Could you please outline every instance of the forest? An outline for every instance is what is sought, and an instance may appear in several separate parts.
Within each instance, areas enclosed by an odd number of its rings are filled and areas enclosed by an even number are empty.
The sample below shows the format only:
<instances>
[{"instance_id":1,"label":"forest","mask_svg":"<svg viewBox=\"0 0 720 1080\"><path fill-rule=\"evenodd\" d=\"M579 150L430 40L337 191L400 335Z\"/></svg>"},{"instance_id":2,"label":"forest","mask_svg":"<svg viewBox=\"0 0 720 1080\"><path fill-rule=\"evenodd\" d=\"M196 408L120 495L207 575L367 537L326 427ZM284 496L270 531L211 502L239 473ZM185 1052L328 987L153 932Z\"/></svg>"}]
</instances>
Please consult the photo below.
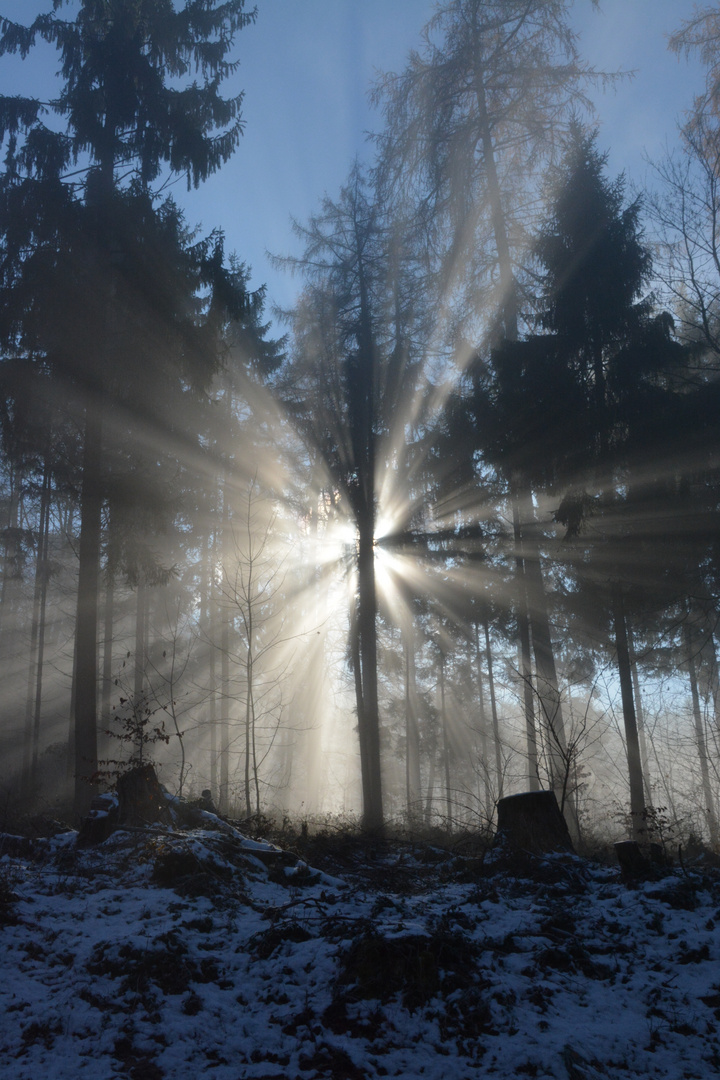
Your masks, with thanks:
<instances>
[{"instance_id":1,"label":"forest","mask_svg":"<svg viewBox=\"0 0 720 1080\"><path fill-rule=\"evenodd\" d=\"M388 825L453 834L491 830L499 798L524 791L554 790L576 846L631 838L719 848L720 778L720 5L702 6L676 28L668 47L703 64L705 91L685 103L678 149L652 164L648 191L636 191L609 170L589 91L623 77L588 66L572 29L569 0L442 0L401 71L379 75L371 91L379 122L370 163L348 162L347 182L295 228L298 254L276 258L298 281L297 302L274 321L239 252L227 252L222 225L199 231L167 193L169 178L196 188L242 150L243 92L234 89L247 26L263 16L236 0L51 0L28 27L0 15L0 58L53 47L60 75L54 100L0 96L0 551L0 794L3 810L76 822L132 767L152 761L167 792L193 802L206 791L220 813L236 821L352 822L374 834Z\"/></svg>"}]
</instances>

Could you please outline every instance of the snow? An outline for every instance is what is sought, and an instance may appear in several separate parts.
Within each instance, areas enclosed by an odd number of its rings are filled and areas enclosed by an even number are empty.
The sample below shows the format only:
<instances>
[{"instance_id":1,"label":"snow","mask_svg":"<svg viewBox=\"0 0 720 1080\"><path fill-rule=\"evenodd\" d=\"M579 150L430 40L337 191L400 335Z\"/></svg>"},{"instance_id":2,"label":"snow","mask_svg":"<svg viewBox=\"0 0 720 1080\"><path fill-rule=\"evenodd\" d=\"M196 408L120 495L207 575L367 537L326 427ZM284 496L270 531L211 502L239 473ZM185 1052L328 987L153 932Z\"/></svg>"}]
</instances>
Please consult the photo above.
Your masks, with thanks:
<instances>
[{"instance_id":1,"label":"snow","mask_svg":"<svg viewBox=\"0 0 720 1080\"><path fill-rule=\"evenodd\" d=\"M2 856L0 875L17 900L0 906L2 974L0 985L0 1074L7 1080L119 1080L283 1078L350 1080L389 1076L438 1080L499 1076L597 1080L602 1077L701 1078L720 1072L720 871L700 866L674 870L658 880L625 884L616 869L565 855L535 860L528 872L407 843L373 848L328 846L314 850L318 869L272 844L243 837L231 827L220 832L215 822L187 832L152 830L117 831L99 846L79 850L72 832L37 845L33 857Z\"/></svg>"}]
</instances>

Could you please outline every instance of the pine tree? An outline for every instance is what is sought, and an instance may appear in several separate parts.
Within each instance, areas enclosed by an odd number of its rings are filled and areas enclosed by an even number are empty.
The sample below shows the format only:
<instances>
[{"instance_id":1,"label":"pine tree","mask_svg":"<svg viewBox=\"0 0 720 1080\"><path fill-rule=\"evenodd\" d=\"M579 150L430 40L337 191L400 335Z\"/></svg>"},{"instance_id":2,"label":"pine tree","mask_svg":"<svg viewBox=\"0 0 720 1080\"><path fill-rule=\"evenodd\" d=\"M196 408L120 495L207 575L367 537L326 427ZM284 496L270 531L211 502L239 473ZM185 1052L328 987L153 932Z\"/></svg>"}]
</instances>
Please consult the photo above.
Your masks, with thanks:
<instances>
[{"instance_id":1,"label":"pine tree","mask_svg":"<svg viewBox=\"0 0 720 1080\"><path fill-rule=\"evenodd\" d=\"M631 606L658 603L677 553L670 554L662 521L669 510L672 487L664 473L679 435L679 374L688 356L673 339L667 318L654 315L649 300L642 296L651 272L651 258L640 233L638 200L625 206L623 178L611 183L605 175L605 157L597 151L595 135L586 133L577 122L571 129L563 161L552 179L554 194L551 217L537 241L536 252L544 272L539 322L550 334L506 349L505 360L515 361L524 406L515 418L514 433L519 436L523 418L554 397L567 419L546 430L542 450L547 469L546 487L562 498L556 516L570 538L594 535L586 553L577 559L576 570L602 582L613 632L625 727L633 832L643 838L645 802L639 737L632 682L629 630ZM549 372L548 384L537 395L544 368ZM648 473L648 462L655 459L658 474ZM558 394L560 384L568 393Z\"/></svg>"},{"instance_id":2,"label":"pine tree","mask_svg":"<svg viewBox=\"0 0 720 1080\"><path fill-rule=\"evenodd\" d=\"M244 0L190 0L177 10L170 0L83 0L73 18L56 17L65 0L56 0L52 12L37 17L29 28L0 19L0 52L27 56L38 38L54 46L60 54L62 83L57 98L46 106L32 99L0 99L0 135L7 143L6 170L2 183L2 223L6 246L2 286L13 302L5 318L3 337L7 350L22 348L46 359L77 395L83 417L83 448L75 684L76 811L82 812L92 795L87 782L96 770L97 621L103 487L102 464L107 445L107 405L135 399L136 404L161 398L166 364L174 354L188 378L207 378L208 340L195 317L188 318L188 302L203 276L211 275L212 260L189 254L179 217L171 204L159 215L149 188L164 171L186 175L188 183L197 185L229 158L240 138L242 93L223 99L219 84L234 73L238 62L228 59L236 33L255 17L244 12ZM46 108L67 124L63 133L44 123ZM160 342L162 359L143 367L149 349ZM19 302L17 283L24 283L25 308Z\"/></svg>"}]
</instances>

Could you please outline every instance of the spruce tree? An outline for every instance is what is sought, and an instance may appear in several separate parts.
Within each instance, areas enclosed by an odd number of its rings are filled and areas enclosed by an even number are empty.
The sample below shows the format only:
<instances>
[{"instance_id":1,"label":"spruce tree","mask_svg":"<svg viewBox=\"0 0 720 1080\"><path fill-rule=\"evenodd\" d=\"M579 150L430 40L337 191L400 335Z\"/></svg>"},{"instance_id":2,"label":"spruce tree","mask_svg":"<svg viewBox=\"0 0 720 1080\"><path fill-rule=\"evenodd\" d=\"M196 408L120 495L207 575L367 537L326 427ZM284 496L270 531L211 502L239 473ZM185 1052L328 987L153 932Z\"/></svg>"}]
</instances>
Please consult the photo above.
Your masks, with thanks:
<instances>
[{"instance_id":1,"label":"spruce tree","mask_svg":"<svg viewBox=\"0 0 720 1080\"><path fill-rule=\"evenodd\" d=\"M6 170L2 182L2 227L5 244L2 287L6 297L12 297L19 282L25 284L26 308L14 301L4 319L3 338L7 352L21 350L46 359L77 397L82 414L83 447L75 683L75 810L83 812L92 794L88 782L96 770L97 628L104 456L107 450L109 418L120 404L132 408L161 398L167 364L177 360L186 378L208 378L208 340L189 301L201 279L213 276L213 259L191 256L174 207L158 214L150 186L164 174L185 174L188 184L196 186L229 159L240 139L242 93L224 99L219 85L236 71L237 61L230 59L236 33L255 17L244 11L244 0L189 0L179 8L169 0L83 0L67 20L57 16L66 0L55 0L52 11L37 17L29 27L0 19L0 52L27 56L38 39L55 46L61 59L59 96L49 103L17 98L0 98L0 135L7 145ZM142 346L161 344L161 360L144 367ZM65 124L64 132L43 121L48 111Z\"/></svg>"},{"instance_id":2,"label":"spruce tree","mask_svg":"<svg viewBox=\"0 0 720 1080\"><path fill-rule=\"evenodd\" d=\"M555 519L565 526L567 539L579 538L576 549L567 551L580 580L587 575L602 586L613 635L622 701L629 771L632 826L636 836L643 838L645 807L641 758L632 681L629 630L632 609L661 602L668 566L676 561L660 523L672 509L664 467L680 415L677 377L688 357L673 339L667 317L654 314L649 298L643 295L651 273L651 258L640 231L638 199L625 205L623 177L613 182L605 176L606 157L597 150L596 136L575 123L571 128L563 160L551 179L554 196L551 215L537 242L536 253L543 271L539 323L549 334L506 348L497 368L513 363L519 410L510 421L518 447L523 418L548 404L560 421L544 430L541 446L546 472L545 487L560 499ZM653 458L660 468L656 475L647 469Z\"/></svg>"}]
</instances>

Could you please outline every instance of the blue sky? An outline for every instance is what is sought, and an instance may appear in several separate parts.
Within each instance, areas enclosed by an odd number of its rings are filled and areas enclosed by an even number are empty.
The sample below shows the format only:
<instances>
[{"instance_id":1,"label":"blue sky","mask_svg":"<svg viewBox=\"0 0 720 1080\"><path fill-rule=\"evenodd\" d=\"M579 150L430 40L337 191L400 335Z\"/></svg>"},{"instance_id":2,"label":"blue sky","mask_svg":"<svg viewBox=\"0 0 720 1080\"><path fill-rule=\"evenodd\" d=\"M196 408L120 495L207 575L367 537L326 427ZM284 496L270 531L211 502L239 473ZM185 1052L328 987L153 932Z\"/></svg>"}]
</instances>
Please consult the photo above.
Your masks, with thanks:
<instances>
[{"instance_id":1,"label":"blue sky","mask_svg":"<svg viewBox=\"0 0 720 1080\"><path fill-rule=\"evenodd\" d=\"M265 250L280 254L298 251L290 227L290 215L304 222L325 193L336 194L356 155L369 156L365 133L380 126L380 118L370 110L366 96L375 71L400 70L410 49L419 43L420 31L434 10L434 0L258 0L258 20L237 37L237 53L242 60L237 84L245 90L246 133L234 158L198 191L186 193L182 181L174 188L191 224L201 224L205 231L221 225L227 234L227 247L252 266L252 285L267 283L269 302L290 305L298 282L269 266ZM596 95L601 147L608 150L611 174L625 170L630 180L642 184L646 173L645 155L659 157L666 142L674 141L677 121L701 87L701 71L666 51L666 37L694 8L693 0L601 0L600 12L587 0L576 0L573 13L583 57L599 69L636 71L617 90ZM15 58L0 58L0 92L50 93L56 56L51 49L22 64ZM28 23L37 12L50 10L50 0L0 0L0 15Z\"/></svg>"}]
</instances>

